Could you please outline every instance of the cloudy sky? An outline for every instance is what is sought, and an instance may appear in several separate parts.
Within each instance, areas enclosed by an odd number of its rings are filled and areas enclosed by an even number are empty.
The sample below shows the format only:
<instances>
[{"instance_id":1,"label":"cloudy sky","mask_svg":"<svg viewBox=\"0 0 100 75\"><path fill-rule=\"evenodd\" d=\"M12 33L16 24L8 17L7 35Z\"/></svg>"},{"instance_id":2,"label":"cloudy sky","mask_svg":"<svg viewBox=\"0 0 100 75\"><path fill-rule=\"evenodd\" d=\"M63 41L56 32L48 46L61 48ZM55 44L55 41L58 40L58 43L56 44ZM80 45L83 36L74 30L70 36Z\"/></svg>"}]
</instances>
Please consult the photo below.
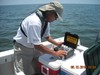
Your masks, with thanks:
<instances>
[{"instance_id":1,"label":"cloudy sky","mask_svg":"<svg viewBox=\"0 0 100 75\"><path fill-rule=\"evenodd\" d=\"M23 4L40 4L47 3L53 0L0 0L0 5L10 5ZM69 4L100 4L100 0L58 0L62 3Z\"/></svg>"}]
</instances>

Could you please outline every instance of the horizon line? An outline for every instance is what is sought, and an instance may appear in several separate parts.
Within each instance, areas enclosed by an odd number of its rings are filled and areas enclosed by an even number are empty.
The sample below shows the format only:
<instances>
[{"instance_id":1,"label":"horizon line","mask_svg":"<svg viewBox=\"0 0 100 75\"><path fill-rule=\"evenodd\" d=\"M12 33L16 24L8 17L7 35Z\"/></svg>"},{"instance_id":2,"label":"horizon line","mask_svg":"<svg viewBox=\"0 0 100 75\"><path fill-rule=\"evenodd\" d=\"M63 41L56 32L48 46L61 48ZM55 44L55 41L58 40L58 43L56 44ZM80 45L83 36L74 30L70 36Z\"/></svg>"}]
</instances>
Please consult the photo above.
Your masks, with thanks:
<instances>
[{"instance_id":1,"label":"horizon line","mask_svg":"<svg viewBox=\"0 0 100 75\"><path fill-rule=\"evenodd\" d=\"M99 3L60 3L63 4L83 4L96 5L100 5ZM29 3L31 4L0 4L0 6L5 6L8 5L6 6L13 5L35 5L33 4ZM38 4L46 4L44 3L35 3Z\"/></svg>"}]
</instances>

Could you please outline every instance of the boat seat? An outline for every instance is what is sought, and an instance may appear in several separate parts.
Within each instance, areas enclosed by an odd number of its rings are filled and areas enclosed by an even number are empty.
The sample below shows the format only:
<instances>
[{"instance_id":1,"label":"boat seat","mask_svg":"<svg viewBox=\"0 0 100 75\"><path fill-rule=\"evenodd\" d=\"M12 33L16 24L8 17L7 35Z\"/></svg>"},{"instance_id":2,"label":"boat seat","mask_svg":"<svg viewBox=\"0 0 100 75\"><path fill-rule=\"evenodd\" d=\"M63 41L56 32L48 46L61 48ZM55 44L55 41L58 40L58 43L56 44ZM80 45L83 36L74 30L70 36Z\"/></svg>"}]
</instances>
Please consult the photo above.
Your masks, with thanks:
<instances>
[{"instance_id":1,"label":"boat seat","mask_svg":"<svg viewBox=\"0 0 100 75\"><path fill-rule=\"evenodd\" d=\"M100 64L95 71L94 71L92 75L100 75Z\"/></svg>"},{"instance_id":2,"label":"boat seat","mask_svg":"<svg viewBox=\"0 0 100 75\"><path fill-rule=\"evenodd\" d=\"M86 71L87 75L99 75L100 73L100 41L97 42L84 52L84 58L86 69Z\"/></svg>"}]
</instances>

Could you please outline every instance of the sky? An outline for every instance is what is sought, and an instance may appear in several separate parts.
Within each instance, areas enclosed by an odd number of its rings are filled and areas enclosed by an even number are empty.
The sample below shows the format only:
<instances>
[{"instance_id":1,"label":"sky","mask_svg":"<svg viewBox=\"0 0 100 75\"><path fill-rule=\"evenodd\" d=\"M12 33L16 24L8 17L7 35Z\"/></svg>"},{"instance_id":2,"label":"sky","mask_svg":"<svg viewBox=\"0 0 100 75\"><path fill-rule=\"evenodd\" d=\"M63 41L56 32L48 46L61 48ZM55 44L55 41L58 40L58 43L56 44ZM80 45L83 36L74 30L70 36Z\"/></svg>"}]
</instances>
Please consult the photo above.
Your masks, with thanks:
<instances>
[{"instance_id":1,"label":"sky","mask_svg":"<svg viewBox=\"0 0 100 75\"><path fill-rule=\"evenodd\" d=\"M48 3L53 0L0 0L0 5L10 5L23 4L43 4ZM100 0L57 0L60 1L61 3L68 4L100 4Z\"/></svg>"}]
</instances>

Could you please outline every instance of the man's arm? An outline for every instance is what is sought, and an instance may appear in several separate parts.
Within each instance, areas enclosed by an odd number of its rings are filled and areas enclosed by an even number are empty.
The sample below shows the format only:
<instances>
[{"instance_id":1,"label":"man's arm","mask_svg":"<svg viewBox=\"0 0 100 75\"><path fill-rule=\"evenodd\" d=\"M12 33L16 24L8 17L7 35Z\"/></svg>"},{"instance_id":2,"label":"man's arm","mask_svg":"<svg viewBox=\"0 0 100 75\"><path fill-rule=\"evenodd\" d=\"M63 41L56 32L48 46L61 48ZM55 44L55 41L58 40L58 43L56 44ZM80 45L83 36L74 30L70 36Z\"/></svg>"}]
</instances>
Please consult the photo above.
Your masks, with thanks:
<instances>
[{"instance_id":1,"label":"man's arm","mask_svg":"<svg viewBox=\"0 0 100 75\"><path fill-rule=\"evenodd\" d=\"M49 37L46 37L46 40L57 46L61 45L62 44L64 43L62 42L56 42L51 36L47 36Z\"/></svg>"},{"instance_id":2,"label":"man's arm","mask_svg":"<svg viewBox=\"0 0 100 75\"><path fill-rule=\"evenodd\" d=\"M66 52L64 50L60 50L55 52L56 51L52 50L41 44L39 45L34 45L35 48L40 51L46 53L51 54L55 56L59 56L57 57L62 56L66 55Z\"/></svg>"}]
</instances>

